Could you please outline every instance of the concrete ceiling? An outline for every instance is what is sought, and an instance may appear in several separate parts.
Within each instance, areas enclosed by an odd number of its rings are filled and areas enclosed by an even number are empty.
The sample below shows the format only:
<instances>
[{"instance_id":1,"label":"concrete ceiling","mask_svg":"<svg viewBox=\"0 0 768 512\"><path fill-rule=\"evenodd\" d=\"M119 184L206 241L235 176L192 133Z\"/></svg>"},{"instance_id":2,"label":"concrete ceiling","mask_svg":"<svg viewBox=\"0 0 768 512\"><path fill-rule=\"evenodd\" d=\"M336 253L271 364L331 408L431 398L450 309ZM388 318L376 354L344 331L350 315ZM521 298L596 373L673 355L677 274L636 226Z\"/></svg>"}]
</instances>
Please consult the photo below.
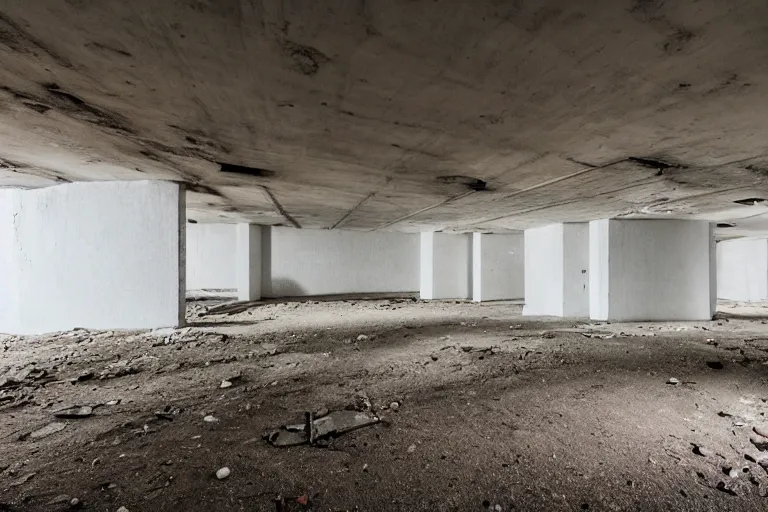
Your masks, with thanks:
<instances>
[{"instance_id":1,"label":"concrete ceiling","mask_svg":"<svg viewBox=\"0 0 768 512\"><path fill-rule=\"evenodd\" d=\"M736 224L719 230L721 236L768 233L768 205L738 205L734 200L768 197L768 5L765 1L563 0L459 1L371 0L312 2L304 0L0 0L0 186L38 187L74 180L163 179L187 182L189 216L201 222L247 221L315 228L414 230L428 229L505 231L560 221L578 221L615 216L701 218Z\"/></svg>"}]
</instances>

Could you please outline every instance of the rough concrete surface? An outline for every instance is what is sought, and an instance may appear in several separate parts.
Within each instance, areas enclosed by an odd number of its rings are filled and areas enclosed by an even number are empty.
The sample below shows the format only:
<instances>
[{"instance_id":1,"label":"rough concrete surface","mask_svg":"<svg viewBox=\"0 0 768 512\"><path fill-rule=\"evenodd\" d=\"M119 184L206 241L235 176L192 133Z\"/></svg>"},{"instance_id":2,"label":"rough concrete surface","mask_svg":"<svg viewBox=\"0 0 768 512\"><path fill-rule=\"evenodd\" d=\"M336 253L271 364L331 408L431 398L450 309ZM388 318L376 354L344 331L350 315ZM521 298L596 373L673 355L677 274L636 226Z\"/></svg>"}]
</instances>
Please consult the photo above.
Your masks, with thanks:
<instances>
[{"instance_id":1,"label":"rough concrete surface","mask_svg":"<svg viewBox=\"0 0 768 512\"><path fill-rule=\"evenodd\" d=\"M764 39L768 5L760 0L738 2L635 0L452 1L326 2L219 0L133 0L0 0L0 185L34 187L76 180L165 179L187 182L189 215L197 221L250 222L310 228L486 231L499 232L565 221L585 221L616 216L702 218L736 226L719 228L718 237L768 232L766 206L733 202L750 198L765 199L768 161L765 115L768 47Z\"/></svg>"},{"instance_id":2,"label":"rough concrete surface","mask_svg":"<svg viewBox=\"0 0 768 512\"><path fill-rule=\"evenodd\" d=\"M13 511L62 510L245 510L462 510L604 510L683 511L764 510L768 504L767 439L754 432L766 426L768 343L768 306L721 303L718 318L711 322L612 324L520 316L519 303L424 302L406 298L368 301L269 303L231 315L204 315L213 300L188 303L189 328L126 332L72 331L44 337L1 337L0 376L0 509ZM261 435L287 423L303 423L305 411L369 408L383 421L314 446L273 447Z\"/></svg>"}]
</instances>

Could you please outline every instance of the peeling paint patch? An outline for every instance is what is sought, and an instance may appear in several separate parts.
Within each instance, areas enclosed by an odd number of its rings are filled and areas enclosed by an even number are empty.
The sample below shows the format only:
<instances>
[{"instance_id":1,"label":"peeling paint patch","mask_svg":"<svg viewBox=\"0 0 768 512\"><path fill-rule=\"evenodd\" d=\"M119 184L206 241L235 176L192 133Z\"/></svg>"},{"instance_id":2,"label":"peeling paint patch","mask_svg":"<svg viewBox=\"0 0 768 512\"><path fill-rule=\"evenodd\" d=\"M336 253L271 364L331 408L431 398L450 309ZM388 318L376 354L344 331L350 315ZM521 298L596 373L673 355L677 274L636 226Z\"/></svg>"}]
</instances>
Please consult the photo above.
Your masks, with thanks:
<instances>
[{"instance_id":1,"label":"peeling paint patch","mask_svg":"<svg viewBox=\"0 0 768 512\"><path fill-rule=\"evenodd\" d=\"M663 45L664 52L668 54L673 54L678 53L684 50L688 44L695 36L693 32L685 28L680 27L667 37Z\"/></svg>"},{"instance_id":2,"label":"peeling paint patch","mask_svg":"<svg viewBox=\"0 0 768 512\"><path fill-rule=\"evenodd\" d=\"M316 74L319 70L321 66L331 59L315 48L290 41L286 41L282 44L284 49L291 59L291 69L304 75L309 76Z\"/></svg>"},{"instance_id":3,"label":"peeling paint patch","mask_svg":"<svg viewBox=\"0 0 768 512\"><path fill-rule=\"evenodd\" d=\"M483 191L487 190L487 182L478 178L458 175L452 175L448 176L440 176L436 179L442 183L449 184L460 184L465 186L469 189L475 191Z\"/></svg>"}]
</instances>

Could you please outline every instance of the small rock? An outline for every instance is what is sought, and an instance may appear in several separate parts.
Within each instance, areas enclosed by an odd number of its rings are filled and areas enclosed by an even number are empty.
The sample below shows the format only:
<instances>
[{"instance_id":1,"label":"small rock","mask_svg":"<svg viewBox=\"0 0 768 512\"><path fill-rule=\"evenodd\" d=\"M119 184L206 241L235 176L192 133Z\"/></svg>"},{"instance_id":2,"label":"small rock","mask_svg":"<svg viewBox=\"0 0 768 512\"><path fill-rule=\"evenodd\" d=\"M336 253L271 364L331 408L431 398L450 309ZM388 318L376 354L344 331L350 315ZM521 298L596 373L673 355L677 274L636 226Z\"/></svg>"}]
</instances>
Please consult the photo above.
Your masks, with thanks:
<instances>
[{"instance_id":1,"label":"small rock","mask_svg":"<svg viewBox=\"0 0 768 512\"><path fill-rule=\"evenodd\" d=\"M394 411L396 411L399 409L400 405L397 401L392 401L394 402L390 403L389 408Z\"/></svg>"},{"instance_id":2,"label":"small rock","mask_svg":"<svg viewBox=\"0 0 768 512\"><path fill-rule=\"evenodd\" d=\"M357 337L357 341L364 341L368 339L368 336L363 334L362 334Z\"/></svg>"},{"instance_id":3,"label":"small rock","mask_svg":"<svg viewBox=\"0 0 768 512\"><path fill-rule=\"evenodd\" d=\"M216 476L220 481L229 477L231 473L230 469L227 467L223 467L216 471Z\"/></svg>"},{"instance_id":4,"label":"small rock","mask_svg":"<svg viewBox=\"0 0 768 512\"><path fill-rule=\"evenodd\" d=\"M768 426L760 425L753 427L753 431L760 436L767 438L768 438Z\"/></svg>"},{"instance_id":5,"label":"small rock","mask_svg":"<svg viewBox=\"0 0 768 512\"><path fill-rule=\"evenodd\" d=\"M110 406L114 406L119 404L121 400L119 399L115 399L117 400L111 400L105 403L107 404L104 405Z\"/></svg>"},{"instance_id":6,"label":"small rock","mask_svg":"<svg viewBox=\"0 0 768 512\"><path fill-rule=\"evenodd\" d=\"M364 464L362 470L363 472L367 472L368 470L368 464L366 464L368 463Z\"/></svg>"},{"instance_id":7,"label":"small rock","mask_svg":"<svg viewBox=\"0 0 768 512\"><path fill-rule=\"evenodd\" d=\"M739 477L739 471L736 471L738 470L731 468L728 474L730 478L735 479Z\"/></svg>"},{"instance_id":8,"label":"small rock","mask_svg":"<svg viewBox=\"0 0 768 512\"><path fill-rule=\"evenodd\" d=\"M231 381L225 380L221 382L220 387L221 389L225 389L231 387L232 387L233 383Z\"/></svg>"},{"instance_id":9,"label":"small rock","mask_svg":"<svg viewBox=\"0 0 768 512\"><path fill-rule=\"evenodd\" d=\"M410 453L414 453L416 450L416 446L414 443L407 448L407 452Z\"/></svg>"},{"instance_id":10,"label":"small rock","mask_svg":"<svg viewBox=\"0 0 768 512\"><path fill-rule=\"evenodd\" d=\"M213 423L220 421L215 417L211 415L206 415L203 419L204 422Z\"/></svg>"},{"instance_id":11,"label":"small rock","mask_svg":"<svg viewBox=\"0 0 768 512\"><path fill-rule=\"evenodd\" d=\"M131 512L126 507L122 506L116 511L119 512Z\"/></svg>"},{"instance_id":12,"label":"small rock","mask_svg":"<svg viewBox=\"0 0 768 512\"><path fill-rule=\"evenodd\" d=\"M676 385L680 383L679 379L678 379L674 377L670 377L667 382L667 384L674 385Z\"/></svg>"},{"instance_id":13,"label":"small rock","mask_svg":"<svg viewBox=\"0 0 768 512\"><path fill-rule=\"evenodd\" d=\"M326 408L321 408L316 411L314 415L315 418L320 418L328 415L329 414L329 410Z\"/></svg>"}]
</instances>

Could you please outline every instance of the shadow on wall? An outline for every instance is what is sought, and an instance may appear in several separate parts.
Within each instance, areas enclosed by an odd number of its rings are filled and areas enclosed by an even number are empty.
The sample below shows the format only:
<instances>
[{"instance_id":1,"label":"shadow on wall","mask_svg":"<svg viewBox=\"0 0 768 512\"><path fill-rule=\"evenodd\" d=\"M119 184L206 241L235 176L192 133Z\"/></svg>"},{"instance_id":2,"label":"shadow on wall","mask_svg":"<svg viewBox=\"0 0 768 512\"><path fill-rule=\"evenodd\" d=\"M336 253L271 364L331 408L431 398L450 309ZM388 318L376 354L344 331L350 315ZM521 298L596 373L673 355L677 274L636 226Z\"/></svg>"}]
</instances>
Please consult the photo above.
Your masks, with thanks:
<instances>
[{"instance_id":1,"label":"shadow on wall","mask_svg":"<svg viewBox=\"0 0 768 512\"><path fill-rule=\"evenodd\" d=\"M308 295L307 290L294 280L285 278L279 278L271 279L270 277L270 281L263 283L263 296L272 298L285 297L296 297Z\"/></svg>"}]
</instances>

